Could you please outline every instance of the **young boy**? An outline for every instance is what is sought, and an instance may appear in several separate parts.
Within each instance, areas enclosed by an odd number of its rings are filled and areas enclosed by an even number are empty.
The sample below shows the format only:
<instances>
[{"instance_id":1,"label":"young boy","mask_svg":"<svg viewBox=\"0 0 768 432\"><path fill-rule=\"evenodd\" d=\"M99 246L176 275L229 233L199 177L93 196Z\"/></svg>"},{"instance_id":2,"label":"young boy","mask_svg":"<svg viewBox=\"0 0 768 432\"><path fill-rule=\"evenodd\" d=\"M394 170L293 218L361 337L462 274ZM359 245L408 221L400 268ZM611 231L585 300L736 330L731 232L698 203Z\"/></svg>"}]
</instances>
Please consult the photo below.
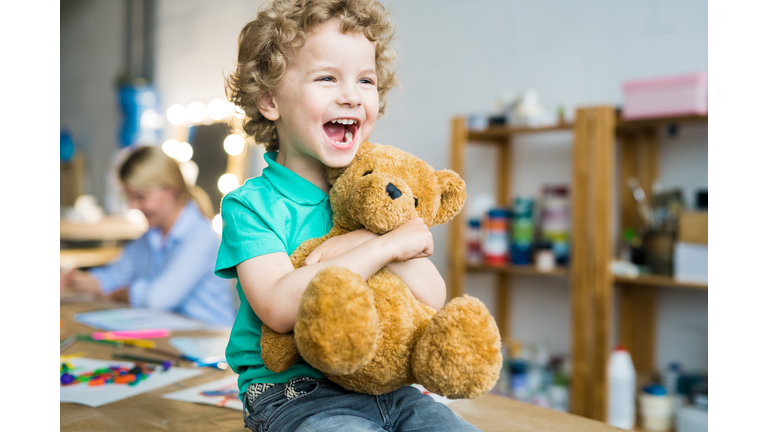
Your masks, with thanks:
<instances>
[{"instance_id":1,"label":"young boy","mask_svg":"<svg viewBox=\"0 0 768 432\"><path fill-rule=\"evenodd\" d=\"M416 298L438 310L445 302L445 283L427 257L432 254L432 238L427 226L418 217L382 237L363 229L328 240L309 255L302 267L294 270L288 255L303 241L326 234L332 226L325 167L344 167L351 162L361 142L369 139L378 116L384 111L386 92L396 84L391 64L392 23L385 9L375 0L275 0L265 3L256 19L245 26L239 37L238 69L228 78L228 98L245 111L244 131L267 146L266 163L262 176L251 179L222 199L223 232L215 273L224 278L236 278L241 303L226 352L228 363L238 375L246 426L255 431L274 430L394 431L399 430L472 431L478 430L453 414L451 410L410 386L379 396L350 392L331 382L301 358L290 369L276 374L265 368L259 352L262 322L277 332L292 332L297 317L299 301L304 289L320 269L333 265L349 269L367 279L385 265L402 278Z\"/></svg>"}]
</instances>

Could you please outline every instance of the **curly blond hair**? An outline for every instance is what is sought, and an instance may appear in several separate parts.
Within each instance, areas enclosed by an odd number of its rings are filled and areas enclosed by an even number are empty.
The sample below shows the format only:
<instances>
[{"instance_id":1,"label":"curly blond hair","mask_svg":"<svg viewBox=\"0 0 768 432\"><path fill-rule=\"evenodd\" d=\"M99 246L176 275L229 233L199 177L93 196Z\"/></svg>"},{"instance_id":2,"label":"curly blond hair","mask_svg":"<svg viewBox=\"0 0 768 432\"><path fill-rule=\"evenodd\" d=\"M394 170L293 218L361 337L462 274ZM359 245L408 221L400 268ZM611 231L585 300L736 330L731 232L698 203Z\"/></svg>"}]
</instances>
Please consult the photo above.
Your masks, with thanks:
<instances>
[{"instance_id":1,"label":"curly blond hair","mask_svg":"<svg viewBox=\"0 0 768 432\"><path fill-rule=\"evenodd\" d=\"M264 92L275 94L289 64L289 55L302 47L308 35L320 25L332 19L339 19L341 32L362 32L375 46L375 65L378 79L377 86L379 97L379 117L383 115L386 104L386 93L398 83L393 69L395 57L394 51L390 46L394 33L394 25L388 12L377 0L271 0L262 6L255 20L248 23L241 31L238 40L238 57L236 70L226 78L226 97L244 112L241 123L237 124L239 118L232 116L231 125L253 139L258 144L264 145L268 151L277 151L279 147L277 132L273 122L262 116L257 105L258 96Z\"/></svg>"}]
</instances>

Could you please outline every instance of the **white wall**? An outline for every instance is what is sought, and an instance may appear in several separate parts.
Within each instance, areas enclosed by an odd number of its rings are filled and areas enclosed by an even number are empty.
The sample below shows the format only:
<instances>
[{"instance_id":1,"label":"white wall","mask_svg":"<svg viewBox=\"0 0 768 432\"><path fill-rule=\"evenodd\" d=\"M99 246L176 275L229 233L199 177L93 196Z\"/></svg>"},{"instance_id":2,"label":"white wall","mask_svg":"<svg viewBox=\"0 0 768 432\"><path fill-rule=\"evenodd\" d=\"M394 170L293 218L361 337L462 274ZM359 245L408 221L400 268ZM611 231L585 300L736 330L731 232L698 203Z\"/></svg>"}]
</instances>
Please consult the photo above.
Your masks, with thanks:
<instances>
[{"instance_id":1,"label":"white wall","mask_svg":"<svg viewBox=\"0 0 768 432\"><path fill-rule=\"evenodd\" d=\"M448 167L449 119L455 115L493 111L497 99L508 93L533 88L539 92L542 102L553 111L560 103L570 110L584 104L621 104L621 82L631 78L707 70L707 4L704 0L602 1L403 0L386 1L395 16L401 87L390 92L387 112L377 125L371 141L396 145L424 159L438 169ZM259 1L160 0L159 5L156 76L165 105L223 97L223 75L235 65L237 35L244 24L255 16ZM525 343L545 339L556 353L570 351L568 288L564 280L517 276L510 302L514 335ZM675 358L694 368L706 366L707 330L707 293L663 289L659 299L659 362ZM570 136L567 132L522 138L517 142L513 180L517 194L535 194L543 182L569 182L571 177ZM661 181L667 186L686 187L686 197L691 197L693 189L707 186L706 130L683 128L679 138L662 143ZM467 183L470 197L494 190L492 155L487 149L473 147L467 153ZM467 292L479 297L495 310L492 278L474 274L467 279ZM447 274L446 227L436 227L433 260L443 274Z\"/></svg>"}]
</instances>

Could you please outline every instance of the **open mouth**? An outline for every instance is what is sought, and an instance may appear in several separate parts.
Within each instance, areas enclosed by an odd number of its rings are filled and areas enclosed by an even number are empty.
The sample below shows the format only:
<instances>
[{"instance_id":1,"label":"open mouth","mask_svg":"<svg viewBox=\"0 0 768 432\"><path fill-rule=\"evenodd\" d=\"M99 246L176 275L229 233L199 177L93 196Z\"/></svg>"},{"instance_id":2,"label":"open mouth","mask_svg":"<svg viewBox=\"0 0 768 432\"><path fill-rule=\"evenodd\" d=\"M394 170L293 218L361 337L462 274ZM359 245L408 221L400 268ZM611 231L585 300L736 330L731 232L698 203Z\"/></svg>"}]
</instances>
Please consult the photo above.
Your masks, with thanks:
<instances>
[{"instance_id":1,"label":"open mouth","mask_svg":"<svg viewBox=\"0 0 768 432\"><path fill-rule=\"evenodd\" d=\"M329 121L323 125L324 132L334 146L348 148L352 146L354 139L359 128L359 123L357 119L347 118L339 118Z\"/></svg>"}]
</instances>

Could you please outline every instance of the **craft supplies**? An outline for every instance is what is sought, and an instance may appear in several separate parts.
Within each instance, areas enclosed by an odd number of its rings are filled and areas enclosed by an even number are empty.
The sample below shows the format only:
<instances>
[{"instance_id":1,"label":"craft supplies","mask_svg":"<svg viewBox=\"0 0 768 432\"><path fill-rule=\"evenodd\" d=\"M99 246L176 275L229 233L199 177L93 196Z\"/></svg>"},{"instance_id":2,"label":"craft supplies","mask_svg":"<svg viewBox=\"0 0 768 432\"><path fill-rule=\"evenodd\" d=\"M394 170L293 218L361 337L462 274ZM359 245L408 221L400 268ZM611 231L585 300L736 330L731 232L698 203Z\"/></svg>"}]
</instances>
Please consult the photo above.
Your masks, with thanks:
<instances>
[{"instance_id":1,"label":"craft supplies","mask_svg":"<svg viewBox=\"0 0 768 432\"><path fill-rule=\"evenodd\" d=\"M511 263L518 265L531 265L531 260L532 246L534 238L534 227L533 218L534 200L531 198L519 197L515 199L512 215L512 220L510 236L511 246Z\"/></svg>"},{"instance_id":2,"label":"craft supplies","mask_svg":"<svg viewBox=\"0 0 768 432\"><path fill-rule=\"evenodd\" d=\"M551 249L555 257L556 264L563 266L568 264L569 250L570 219L569 200L569 189L567 185L561 186L545 186L543 190L541 213L541 240L551 245Z\"/></svg>"},{"instance_id":3,"label":"craft supplies","mask_svg":"<svg viewBox=\"0 0 768 432\"><path fill-rule=\"evenodd\" d=\"M480 243L481 245L481 238L480 219L470 219L468 226L469 226L467 240L467 250L468 248L467 259L468 263L473 264L478 264L482 262L483 258Z\"/></svg>"},{"instance_id":4,"label":"craft supplies","mask_svg":"<svg viewBox=\"0 0 768 432\"><path fill-rule=\"evenodd\" d=\"M73 358L67 362L69 370L61 372L73 375L79 384L60 385L60 402L77 403L93 407L97 407L160 388L203 373L200 369L192 368L174 367L161 372L159 367L149 364L138 362L127 362L115 360L106 361L87 358ZM129 382L131 378L120 378L116 383L113 375L122 375L120 371L136 375L141 372L144 376L137 381ZM97 371L106 375L94 379L94 385L89 385L90 379ZM113 376L111 383L108 374Z\"/></svg>"},{"instance_id":5,"label":"craft supplies","mask_svg":"<svg viewBox=\"0 0 768 432\"><path fill-rule=\"evenodd\" d=\"M165 394L161 396L162 398L194 403L198 403L229 408L235 410L242 411L243 407L242 403L239 398L239 388L237 384L238 375L234 374L220 379L193 387Z\"/></svg>"},{"instance_id":6,"label":"craft supplies","mask_svg":"<svg viewBox=\"0 0 768 432\"><path fill-rule=\"evenodd\" d=\"M119 331L105 332L95 332L91 335L94 340L110 340L130 339L157 338L169 336L169 331L166 329L149 329L147 330Z\"/></svg>"},{"instance_id":7,"label":"craft supplies","mask_svg":"<svg viewBox=\"0 0 768 432\"><path fill-rule=\"evenodd\" d=\"M634 428L635 420L635 389L636 373L629 352L621 346L618 346L612 353L609 359L608 374L609 387L608 420L609 424L617 427L630 430Z\"/></svg>"},{"instance_id":8,"label":"craft supplies","mask_svg":"<svg viewBox=\"0 0 768 432\"><path fill-rule=\"evenodd\" d=\"M63 339L60 343L60 351L63 351L70 346L75 343L78 339L78 335L76 334L70 334L69 336Z\"/></svg>"},{"instance_id":9,"label":"craft supplies","mask_svg":"<svg viewBox=\"0 0 768 432\"><path fill-rule=\"evenodd\" d=\"M537 270L544 272L549 272L555 269L556 265L556 260L554 252L550 249L539 249L536 253L535 263Z\"/></svg>"},{"instance_id":10,"label":"craft supplies","mask_svg":"<svg viewBox=\"0 0 768 432\"><path fill-rule=\"evenodd\" d=\"M62 386L75 385L86 381L88 386L99 386L107 384L122 384L135 385L154 372L154 368L145 366L141 363L137 363L132 369L125 366L111 366L104 368L98 368L91 372L87 372L79 374L74 373L75 368L69 363L61 363L60 372L60 382Z\"/></svg>"},{"instance_id":11,"label":"craft supplies","mask_svg":"<svg viewBox=\"0 0 768 432\"><path fill-rule=\"evenodd\" d=\"M623 84L624 104L622 111L623 118L627 120L655 117L695 115L708 114L708 76L706 72L697 73L627 81Z\"/></svg>"},{"instance_id":12,"label":"craft supplies","mask_svg":"<svg viewBox=\"0 0 768 432\"><path fill-rule=\"evenodd\" d=\"M654 384L645 387L639 399L640 416L643 430L650 432L664 432L669 430L672 424L673 410L673 400L666 390L663 386Z\"/></svg>"},{"instance_id":13,"label":"craft supplies","mask_svg":"<svg viewBox=\"0 0 768 432\"><path fill-rule=\"evenodd\" d=\"M117 359L128 360L151 363L161 365L163 370L168 370L173 364L173 362L169 360L160 359L129 354L116 353L112 356Z\"/></svg>"},{"instance_id":14,"label":"craft supplies","mask_svg":"<svg viewBox=\"0 0 768 432\"><path fill-rule=\"evenodd\" d=\"M508 260L508 238L509 210L501 208L497 208L489 211L486 218L485 225L486 238L482 245L483 249L483 256L485 263L493 265L504 265Z\"/></svg>"},{"instance_id":15,"label":"craft supplies","mask_svg":"<svg viewBox=\"0 0 768 432\"><path fill-rule=\"evenodd\" d=\"M155 329L165 329L172 331L197 330L206 327L204 323L171 313L155 309L125 308L75 314L75 320L84 324L109 331L121 331Z\"/></svg>"}]
</instances>

